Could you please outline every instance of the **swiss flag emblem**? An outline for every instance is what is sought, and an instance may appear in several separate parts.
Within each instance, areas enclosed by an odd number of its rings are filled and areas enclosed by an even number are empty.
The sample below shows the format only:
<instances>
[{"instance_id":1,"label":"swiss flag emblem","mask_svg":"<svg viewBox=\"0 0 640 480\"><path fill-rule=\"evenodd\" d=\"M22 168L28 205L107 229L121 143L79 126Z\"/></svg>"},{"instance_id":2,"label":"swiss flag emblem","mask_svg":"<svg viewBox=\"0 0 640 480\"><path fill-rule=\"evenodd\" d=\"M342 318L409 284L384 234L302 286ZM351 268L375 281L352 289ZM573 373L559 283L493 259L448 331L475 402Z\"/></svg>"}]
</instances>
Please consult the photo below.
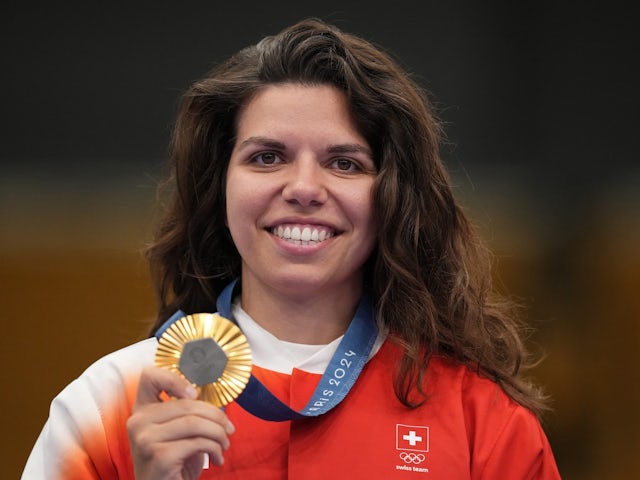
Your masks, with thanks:
<instances>
[{"instance_id":1,"label":"swiss flag emblem","mask_svg":"<svg viewBox=\"0 0 640 480\"><path fill-rule=\"evenodd\" d=\"M396 446L398 450L405 450L427 452L429 451L429 427L425 426L417 426L398 424L396 426Z\"/></svg>"}]
</instances>

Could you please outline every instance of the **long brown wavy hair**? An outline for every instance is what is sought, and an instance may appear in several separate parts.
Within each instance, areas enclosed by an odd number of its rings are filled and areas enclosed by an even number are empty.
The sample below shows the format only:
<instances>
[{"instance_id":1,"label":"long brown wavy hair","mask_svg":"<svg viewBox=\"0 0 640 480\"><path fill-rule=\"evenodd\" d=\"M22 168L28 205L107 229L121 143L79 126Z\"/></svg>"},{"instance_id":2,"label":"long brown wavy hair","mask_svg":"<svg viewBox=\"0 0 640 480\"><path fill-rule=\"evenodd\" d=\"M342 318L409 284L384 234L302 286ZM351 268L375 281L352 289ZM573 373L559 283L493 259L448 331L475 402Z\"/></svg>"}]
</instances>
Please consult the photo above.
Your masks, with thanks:
<instances>
[{"instance_id":1,"label":"long brown wavy hair","mask_svg":"<svg viewBox=\"0 0 640 480\"><path fill-rule=\"evenodd\" d=\"M300 22L241 51L213 69L184 94L174 130L171 153L170 200L155 239L147 252L159 298L159 312L153 331L177 309L194 312L215 310L216 295L233 279L240 277L240 258L225 224L225 189L227 168L235 139L237 113L263 86L285 82L334 85L346 94L354 120L373 151L378 173L372 194L379 229L377 245L365 267L365 285L373 294L379 320L404 351L395 379L395 393L406 406L415 406L427 400L422 382L429 360L437 354L461 363L496 381L510 397L538 414L544 409L544 395L520 376L529 359L511 303L493 292L491 273L491 257L453 195L450 180L440 157L441 129L428 96L390 56L363 39L314 19Z\"/></svg>"}]
</instances>

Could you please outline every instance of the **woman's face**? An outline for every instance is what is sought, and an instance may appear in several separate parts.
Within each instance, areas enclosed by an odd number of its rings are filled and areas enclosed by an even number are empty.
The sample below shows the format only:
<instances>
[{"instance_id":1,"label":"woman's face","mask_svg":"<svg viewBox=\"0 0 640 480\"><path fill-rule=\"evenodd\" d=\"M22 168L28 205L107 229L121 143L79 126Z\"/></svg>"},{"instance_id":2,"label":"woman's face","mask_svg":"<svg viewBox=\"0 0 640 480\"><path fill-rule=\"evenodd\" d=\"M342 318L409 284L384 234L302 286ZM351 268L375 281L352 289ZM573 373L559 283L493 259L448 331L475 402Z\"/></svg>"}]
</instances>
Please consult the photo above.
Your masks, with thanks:
<instances>
[{"instance_id":1,"label":"woman's face","mask_svg":"<svg viewBox=\"0 0 640 480\"><path fill-rule=\"evenodd\" d=\"M373 217L371 191L377 173L370 147L352 121L344 94L335 87L324 85L310 86L292 83L269 86L258 92L240 112L237 121L237 136L230 160L226 187L227 223L234 242L242 258L243 287L295 295L321 295L333 292L360 292L362 287L362 270L376 243L376 224Z\"/></svg>"}]
</instances>

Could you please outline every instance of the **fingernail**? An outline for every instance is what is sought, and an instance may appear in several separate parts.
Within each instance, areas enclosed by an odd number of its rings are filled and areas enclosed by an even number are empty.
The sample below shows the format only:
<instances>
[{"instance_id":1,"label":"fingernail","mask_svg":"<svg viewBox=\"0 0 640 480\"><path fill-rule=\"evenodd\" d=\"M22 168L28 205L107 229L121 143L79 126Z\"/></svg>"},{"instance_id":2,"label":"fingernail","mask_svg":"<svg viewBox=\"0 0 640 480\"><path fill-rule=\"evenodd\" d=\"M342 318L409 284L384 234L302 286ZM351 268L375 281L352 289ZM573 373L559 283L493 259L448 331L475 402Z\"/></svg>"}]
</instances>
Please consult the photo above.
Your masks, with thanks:
<instances>
[{"instance_id":1,"label":"fingernail","mask_svg":"<svg viewBox=\"0 0 640 480\"><path fill-rule=\"evenodd\" d=\"M230 435L234 433L235 431L235 426L229 421L228 420L225 429L227 434Z\"/></svg>"},{"instance_id":2,"label":"fingernail","mask_svg":"<svg viewBox=\"0 0 640 480\"><path fill-rule=\"evenodd\" d=\"M198 393L196 389L196 388L191 385L188 385L185 390L185 391L187 398L194 399L195 399L198 397Z\"/></svg>"}]
</instances>

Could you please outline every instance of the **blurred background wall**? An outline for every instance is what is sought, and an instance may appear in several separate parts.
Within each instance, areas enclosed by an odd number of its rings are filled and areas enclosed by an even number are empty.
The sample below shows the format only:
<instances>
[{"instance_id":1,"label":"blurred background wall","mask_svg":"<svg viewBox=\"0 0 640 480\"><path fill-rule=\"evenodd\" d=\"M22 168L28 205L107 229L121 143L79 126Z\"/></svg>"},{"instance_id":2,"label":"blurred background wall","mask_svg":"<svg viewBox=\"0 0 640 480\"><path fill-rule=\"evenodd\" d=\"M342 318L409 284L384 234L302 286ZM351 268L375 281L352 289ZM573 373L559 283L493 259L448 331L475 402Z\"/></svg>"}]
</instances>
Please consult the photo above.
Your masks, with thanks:
<instances>
[{"instance_id":1,"label":"blurred background wall","mask_svg":"<svg viewBox=\"0 0 640 480\"><path fill-rule=\"evenodd\" d=\"M120 4L82 2L16 3L3 6L0 24L2 71L0 78L0 272L1 404L0 477L16 479L47 416L50 399L98 357L143 337L154 312L154 300L141 251L152 230L154 197L179 94L212 65L242 47L305 16L318 16L388 48L433 93L450 137L444 153L461 197L496 253L496 278L526 306L527 319L536 330L530 342L546 356L533 374L553 396L555 409L544 422L564 479L636 479L640 474L640 325L640 204L638 56L632 16L612 3L534 2L476 2L468 0L445 2L325 2L313 9L298 2L157 2Z\"/></svg>"}]
</instances>

